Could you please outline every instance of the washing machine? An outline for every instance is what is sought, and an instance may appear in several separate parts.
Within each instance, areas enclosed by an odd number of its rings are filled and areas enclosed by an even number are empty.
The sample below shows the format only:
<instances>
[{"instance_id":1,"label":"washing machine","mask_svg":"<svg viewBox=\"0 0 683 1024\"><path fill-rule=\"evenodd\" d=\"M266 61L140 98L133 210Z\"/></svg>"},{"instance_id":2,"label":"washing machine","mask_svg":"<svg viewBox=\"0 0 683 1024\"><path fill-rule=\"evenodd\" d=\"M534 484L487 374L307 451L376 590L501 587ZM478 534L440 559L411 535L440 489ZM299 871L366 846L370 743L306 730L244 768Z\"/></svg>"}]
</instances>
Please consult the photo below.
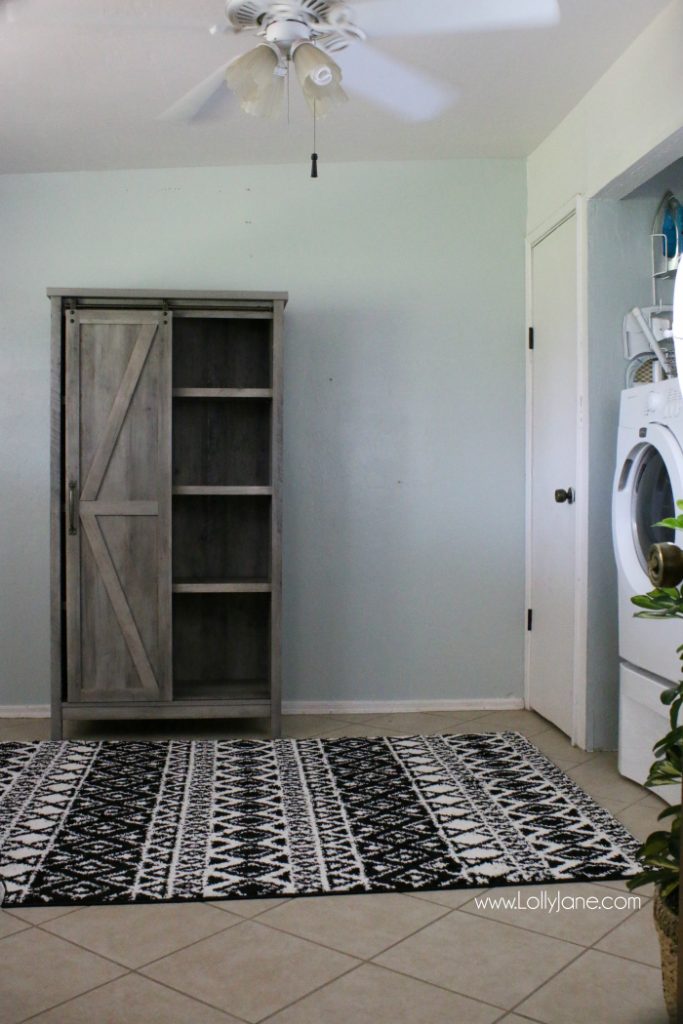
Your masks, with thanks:
<instances>
[{"instance_id":1,"label":"washing machine","mask_svg":"<svg viewBox=\"0 0 683 1024\"><path fill-rule=\"evenodd\" d=\"M681 677L681 661L675 649L683 643L683 619L653 620L634 617L637 609L631 602L632 596L652 590L646 569L647 552L652 544L669 541L683 544L683 532L656 526L659 520L676 515L675 500L683 498L683 400L677 379L669 379L657 383L636 386L623 392L621 398L612 511L613 536L618 576L620 686L619 737L619 769L622 774L642 784L653 760L652 747L668 729L668 713L660 698L661 692Z\"/></svg>"}]
</instances>

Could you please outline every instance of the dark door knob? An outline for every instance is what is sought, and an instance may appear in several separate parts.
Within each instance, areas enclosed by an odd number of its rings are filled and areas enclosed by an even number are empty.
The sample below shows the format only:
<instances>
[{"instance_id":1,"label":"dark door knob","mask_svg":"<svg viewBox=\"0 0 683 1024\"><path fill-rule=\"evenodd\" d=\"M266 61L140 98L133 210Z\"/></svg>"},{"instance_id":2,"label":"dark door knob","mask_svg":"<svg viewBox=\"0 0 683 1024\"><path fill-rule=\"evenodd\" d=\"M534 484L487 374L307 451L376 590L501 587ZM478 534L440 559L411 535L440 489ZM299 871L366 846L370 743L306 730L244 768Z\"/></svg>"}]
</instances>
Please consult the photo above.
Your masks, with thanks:
<instances>
[{"instance_id":1,"label":"dark door knob","mask_svg":"<svg viewBox=\"0 0 683 1024\"><path fill-rule=\"evenodd\" d=\"M574 501L574 492L571 487L567 489L557 489L555 492L555 501L558 503L565 503L572 504Z\"/></svg>"},{"instance_id":2,"label":"dark door knob","mask_svg":"<svg viewBox=\"0 0 683 1024\"><path fill-rule=\"evenodd\" d=\"M683 551L673 543L660 543L650 547L647 557L647 571L651 582L658 588L667 587L676 587L683 579Z\"/></svg>"}]
</instances>

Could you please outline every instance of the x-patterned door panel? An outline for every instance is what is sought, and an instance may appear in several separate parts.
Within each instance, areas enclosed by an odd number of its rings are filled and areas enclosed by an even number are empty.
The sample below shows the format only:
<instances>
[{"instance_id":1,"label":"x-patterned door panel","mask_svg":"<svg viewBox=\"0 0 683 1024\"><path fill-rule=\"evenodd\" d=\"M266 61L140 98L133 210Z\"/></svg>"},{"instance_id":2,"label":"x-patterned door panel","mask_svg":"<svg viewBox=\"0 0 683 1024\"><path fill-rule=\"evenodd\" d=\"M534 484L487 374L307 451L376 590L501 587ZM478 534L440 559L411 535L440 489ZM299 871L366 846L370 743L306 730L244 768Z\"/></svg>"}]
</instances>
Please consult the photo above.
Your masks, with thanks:
<instances>
[{"instance_id":1,"label":"x-patterned door panel","mask_svg":"<svg viewBox=\"0 0 683 1024\"><path fill-rule=\"evenodd\" d=\"M171 683L170 472L170 319L167 313L146 311L68 311L66 327L66 445L67 657L70 700L93 701L169 700Z\"/></svg>"}]
</instances>

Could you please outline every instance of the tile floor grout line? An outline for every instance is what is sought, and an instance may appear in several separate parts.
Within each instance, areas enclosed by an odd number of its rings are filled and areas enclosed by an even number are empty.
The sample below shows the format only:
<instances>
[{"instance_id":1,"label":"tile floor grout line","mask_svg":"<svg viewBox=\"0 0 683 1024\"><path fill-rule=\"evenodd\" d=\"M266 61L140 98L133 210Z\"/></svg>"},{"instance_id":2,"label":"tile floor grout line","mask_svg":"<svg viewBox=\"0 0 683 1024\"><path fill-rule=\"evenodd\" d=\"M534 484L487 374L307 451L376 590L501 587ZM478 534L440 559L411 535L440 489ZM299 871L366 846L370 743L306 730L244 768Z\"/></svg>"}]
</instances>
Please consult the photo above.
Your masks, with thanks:
<instances>
[{"instance_id":1,"label":"tile floor grout line","mask_svg":"<svg viewBox=\"0 0 683 1024\"><path fill-rule=\"evenodd\" d=\"M278 933L305 940L330 951L354 957L364 963L371 963L373 958L380 955L398 943L393 942L385 948L380 950L368 957L332 946L326 944L316 939L312 939L295 932L288 931L276 925L268 924L264 921L258 921L263 925ZM445 912L435 917L412 932L408 933L396 942L400 942L412 937L431 925L441 920L452 912L453 908L447 908L442 905L432 904ZM371 893L369 895L380 895Z\"/></svg>"},{"instance_id":2,"label":"tile floor grout line","mask_svg":"<svg viewBox=\"0 0 683 1024\"><path fill-rule=\"evenodd\" d=\"M364 967L370 967L380 970L384 970L417 982L428 987L433 988L451 995L455 995L492 1009L502 1009L497 1005L486 1002L474 996L464 994L415 976L407 974L384 965L375 963L371 959L357 964L347 972L327 982L291 1003L260 1019L256 1024L264 1024L278 1014L304 1001L309 996L321 991L354 972ZM503 1010L504 1014L510 1011ZM496 1024L495 1020L492 1024Z\"/></svg>"},{"instance_id":3,"label":"tile floor grout line","mask_svg":"<svg viewBox=\"0 0 683 1024\"><path fill-rule=\"evenodd\" d=\"M176 988L167 981L163 981L135 970L131 972L137 974L145 980L155 982L172 991L180 994L212 1009L216 1009L230 1017L245 1024L261 1024L265 1021L302 1001L309 996L318 992L337 981L363 966L364 962L356 962L346 970L292 1001L261 1017L255 1022L243 1017L231 1010L225 1009L180 989Z\"/></svg>"},{"instance_id":4,"label":"tile floor grout line","mask_svg":"<svg viewBox=\"0 0 683 1024\"><path fill-rule=\"evenodd\" d=\"M476 913L465 909L472 901L461 907L457 908L457 911L462 912L470 916L496 924L501 924L516 928L527 933L541 936L581 947L583 949L591 949L597 942L601 941L642 909L642 906L636 910L630 912L620 921L605 932L604 935L587 945L582 943L575 939L561 938L546 932L540 932L521 924L517 924L510 921L501 920Z\"/></svg>"},{"instance_id":5,"label":"tile floor grout line","mask_svg":"<svg viewBox=\"0 0 683 1024\"><path fill-rule=\"evenodd\" d=\"M542 983L529 993L508 1012L516 1012L517 1008L529 999L580 959L584 955L590 951L594 951L601 953L605 952L596 948L597 942L601 941L618 928L624 921L613 927L599 939L594 941L590 946L584 948L581 953L566 964ZM617 954L606 954L630 963L638 962L621 957ZM628 920L636 914L639 910L635 910L624 920ZM641 966L651 967L651 965L640 963Z\"/></svg>"},{"instance_id":6,"label":"tile floor grout line","mask_svg":"<svg viewBox=\"0 0 683 1024\"><path fill-rule=\"evenodd\" d=\"M26 922L24 918L20 917L17 911L23 908L20 907L15 909L6 906L0 905L0 911L3 911L8 914L14 919L26 923L31 927L36 927L37 925L30 922ZM62 918L83 908L81 907L68 907L63 914L59 914L52 917L43 922L38 922L42 924ZM41 907L26 907L25 910L42 909Z\"/></svg>"},{"instance_id":7,"label":"tile floor grout line","mask_svg":"<svg viewBox=\"0 0 683 1024\"><path fill-rule=\"evenodd\" d=\"M589 950L581 947L579 953L560 968L547 977L546 979L530 991L521 999L515 1004L509 1008L508 1013L516 1013L517 1008L574 964Z\"/></svg>"},{"instance_id":8,"label":"tile floor grout line","mask_svg":"<svg viewBox=\"0 0 683 1024\"><path fill-rule=\"evenodd\" d=\"M257 1024L263 1024L284 1011L288 1010L302 1002L310 996L317 994L337 982L353 973L366 965L363 961L355 964L347 970L341 974L320 985L289 1003L284 1005L266 1016L259 1018ZM248 1023L253 1024L253 1022Z\"/></svg>"},{"instance_id":9,"label":"tile floor grout line","mask_svg":"<svg viewBox=\"0 0 683 1024\"><path fill-rule=\"evenodd\" d=\"M50 1012L66 1005L84 996L103 988L112 983L120 980L133 972L128 970L122 974L115 978L110 978L103 982L91 987L68 998L46 1007L26 1017L19 1018L11 1024L26 1024L43 1014Z\"/></svg>"},{"instance_id":10,"label":"tile floor grout line","mask_svg":"<svg viewBox=\"0 0 683 1024\"><path fill-rule=\"evenodd\" d=\"M133 969L129 972L134 975L147 982L151 982L201 1005L225 1015L227 1020L233 1019L241 1024L254 1024L254 1022L249 1022L246 1018L240 1017L237 1013L227 1010L196 995L191 995L187 992L175 987L166 981L142 973L142 968L138 969Z\"/></svg>"},{"instance_id":11,"label":"tile floor grout line","mask_svg":"<svg viewBox=\"0 0 683 1024\"><path fill-rule=\"evenodd\" d=\"M122 967L127 971L133 971L149 965L183 950L187 949L204 940L227 931L241 923L240 919L233 915L236 919L233 923L219 929L215 932L210 933L150 961L140 964L136 967L125 964L105 954L97 952L73 939L51 931L41 925L31 926L51 937L64 941L90 954L104 959L118 967ZM145 904L137 904L138 907ZM107 906L105 904L96 906Z\"/></svg>"},{"instance_id":12,"label":"tile floor grout line","mask_svg":"<svg viewBox=\"0 0 683 1024\"><path fill-rule=\"evenodd\" d=\"M493 1009L500 1010L504 1013L512 1012L498 1004L486 1001L477 996L454 989L449 988L437 982L429 980L407 972L396 967L370 960L366 962L366 966L371 966L408 978L413 981L416 981L452 995L456 995ZM383 954L376 954L379 956Z\"/></svg>"}]
</instances>

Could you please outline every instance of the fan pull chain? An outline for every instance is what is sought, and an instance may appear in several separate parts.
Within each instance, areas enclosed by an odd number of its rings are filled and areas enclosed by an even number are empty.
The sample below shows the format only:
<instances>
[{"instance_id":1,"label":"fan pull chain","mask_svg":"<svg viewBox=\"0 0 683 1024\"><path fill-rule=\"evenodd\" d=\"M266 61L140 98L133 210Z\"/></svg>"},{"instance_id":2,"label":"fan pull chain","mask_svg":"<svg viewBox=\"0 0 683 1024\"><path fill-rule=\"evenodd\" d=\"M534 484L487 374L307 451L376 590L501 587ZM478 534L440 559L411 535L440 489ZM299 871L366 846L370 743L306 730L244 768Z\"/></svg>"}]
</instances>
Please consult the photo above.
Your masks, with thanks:
<instances>
[{"instance_id":1,"label":"fan pull chain","mask_svg":"<svg viewBox=\"0 0 683 1024\"><path fill-rule=\"evenodd\" d=\"M311 178L318 178L318 172L317 163L318 161L318 155L316 151L316 113L315 108L316 102L314 97L313 102L313 152L311 156Z\"/></svg>"}]
</instances>

